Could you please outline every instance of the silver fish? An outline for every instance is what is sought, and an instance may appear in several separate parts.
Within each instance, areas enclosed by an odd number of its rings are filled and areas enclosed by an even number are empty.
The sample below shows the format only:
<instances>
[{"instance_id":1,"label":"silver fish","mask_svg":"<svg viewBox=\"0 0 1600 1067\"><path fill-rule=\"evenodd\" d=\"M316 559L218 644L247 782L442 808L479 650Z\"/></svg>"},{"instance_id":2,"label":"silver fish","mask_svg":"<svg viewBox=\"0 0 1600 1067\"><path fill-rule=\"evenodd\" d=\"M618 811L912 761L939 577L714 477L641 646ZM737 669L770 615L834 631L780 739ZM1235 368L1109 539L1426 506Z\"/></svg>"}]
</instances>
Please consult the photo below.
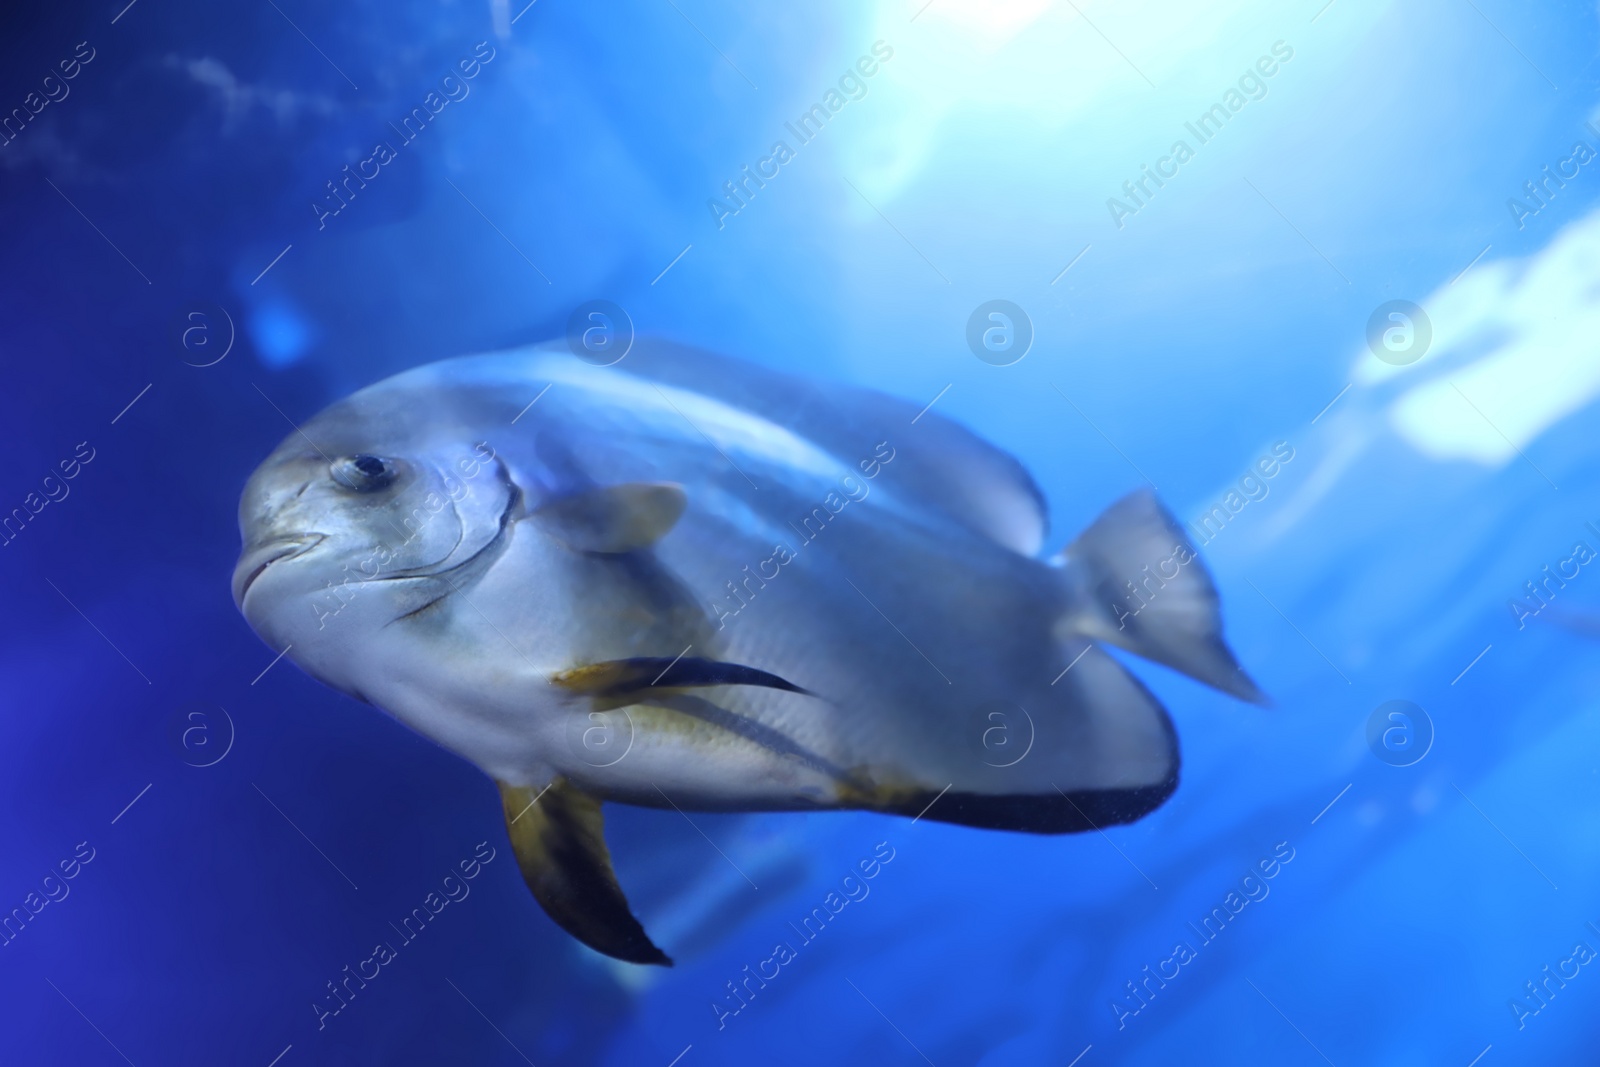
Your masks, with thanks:
<instances>
[{"instance_id":1,"label":"silver fish","mask_svg":"<svg viewBox=\"0 0 1600 1067\"><path fill-rule=\"evenodd\" d=\"M244 548L232 580L235 601L258 635L322 683L391 714L497 780L513 847L532 893L556 922L597 951L635 963L671 963L630 912L604 844L600 801L719 811L865 809L997 829L1061 834L1132 821L1155 809L1177 788L1179 759L1174 726L1153 695L1099 646L1118 645L1249 701L1263 698L1223 642L1215 588L1181 528L1148 492L1125 496L1054 558L1040 559L1046 524L1041 495L1020 464L955 423L880 394L798 378L669 344L639 341L623 363L598 368L552 346L450 360L403 372L334 404L289 435L248 480L239 509Z\"/></svg>"}]
</instances>

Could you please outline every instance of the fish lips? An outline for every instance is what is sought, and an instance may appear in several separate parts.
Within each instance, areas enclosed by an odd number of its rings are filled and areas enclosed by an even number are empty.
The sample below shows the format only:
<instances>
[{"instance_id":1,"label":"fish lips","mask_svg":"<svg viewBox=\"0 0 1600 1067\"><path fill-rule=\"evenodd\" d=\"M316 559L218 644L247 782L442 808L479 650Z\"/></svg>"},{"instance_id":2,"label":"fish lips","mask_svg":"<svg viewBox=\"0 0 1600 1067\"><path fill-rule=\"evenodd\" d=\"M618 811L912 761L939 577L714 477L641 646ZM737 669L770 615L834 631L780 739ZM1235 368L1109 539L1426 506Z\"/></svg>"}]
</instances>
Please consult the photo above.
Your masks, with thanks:
<instances>
[{"instance_id":1,"label":"fish lips","mask_svg":"<svg viewBox=\"0 0 1600 1067\"><path fill-rule=\"evenodd\" d=\"M279 538L246 546L234 570L232 581L233 598L237 607L243 612L245 598L252 584L274 563L293 558L304 554L322 542L326 535L318 533Z\"/></svg>"}]
</instances>

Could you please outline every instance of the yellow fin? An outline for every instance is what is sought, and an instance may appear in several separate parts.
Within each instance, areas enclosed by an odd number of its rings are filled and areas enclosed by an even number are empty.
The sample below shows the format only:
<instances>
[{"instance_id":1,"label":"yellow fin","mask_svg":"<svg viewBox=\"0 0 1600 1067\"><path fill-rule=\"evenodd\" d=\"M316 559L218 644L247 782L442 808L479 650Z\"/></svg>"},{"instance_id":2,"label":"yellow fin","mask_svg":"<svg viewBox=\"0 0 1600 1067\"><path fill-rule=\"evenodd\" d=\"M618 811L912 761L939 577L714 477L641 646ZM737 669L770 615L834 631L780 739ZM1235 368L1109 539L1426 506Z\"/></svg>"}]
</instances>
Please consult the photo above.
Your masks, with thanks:
<instances>
[{"instance_id":1,"label":"yellow fin","mask_svg":"<svg viewBox=\"0 0 1600 1067\"><path fill-rule=\"evenodd\" d=\"M808 691L772 673L744 665L681 655L675 658L641 657L596 662L556 673L551 676L552 683L574 692L612 698L653 689L687 689L716 686L757 686L811 695Z\"/></svg>"},{"instance_id":2,"label":"yellow fin","mask_svg":"<svg viewBox=\"0 0 1600 1067\"><path fill-rule=\"evenodd\" d=\"M594 950L629 963L672 965L672 961L650 939L632 912L614 873L603 835L603 816L599 800L558 777L541 795L529 788L499 784L511 844L524 880L543 909L558 925Z\"/></svg>"}]
</instances>

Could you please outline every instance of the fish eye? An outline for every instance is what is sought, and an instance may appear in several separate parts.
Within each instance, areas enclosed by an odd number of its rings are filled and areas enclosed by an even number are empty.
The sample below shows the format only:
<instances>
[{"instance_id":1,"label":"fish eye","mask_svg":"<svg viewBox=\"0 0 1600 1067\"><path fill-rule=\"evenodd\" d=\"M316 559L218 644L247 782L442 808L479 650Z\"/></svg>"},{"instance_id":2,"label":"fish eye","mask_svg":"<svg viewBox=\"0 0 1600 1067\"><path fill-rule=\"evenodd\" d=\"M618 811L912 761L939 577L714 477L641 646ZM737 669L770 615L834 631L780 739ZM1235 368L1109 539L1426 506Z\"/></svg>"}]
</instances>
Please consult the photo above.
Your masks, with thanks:
<instances>
[{"instance_id":1,"label":"fish eye","mask_svg":"<svg viewBox=\"0 0 1600 1067\"><path fill-rule=\"evenodd\" d=\"M330 475L340 485L358 492L373 492L386 487L394 481L398 473L397 461L369 454L357 454L336 460L330 468Z\"/></svg>"}]
</instances>

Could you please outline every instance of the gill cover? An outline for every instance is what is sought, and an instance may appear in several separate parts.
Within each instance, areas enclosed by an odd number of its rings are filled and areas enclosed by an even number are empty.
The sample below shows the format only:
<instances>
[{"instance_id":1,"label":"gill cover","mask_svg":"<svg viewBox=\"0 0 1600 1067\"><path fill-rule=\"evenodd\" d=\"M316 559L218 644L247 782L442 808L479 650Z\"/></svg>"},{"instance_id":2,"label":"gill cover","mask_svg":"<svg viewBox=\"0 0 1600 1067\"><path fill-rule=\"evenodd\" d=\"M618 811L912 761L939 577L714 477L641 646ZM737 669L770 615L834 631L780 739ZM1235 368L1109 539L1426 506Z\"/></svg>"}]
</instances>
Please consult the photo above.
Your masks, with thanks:
<instances>
[{"instance_id":1,"label":"gill cover","mask_svg":"<svg viewBox=\"0 0 1600 1067\"><path fill-rule=\"evenodd\" d=\"M361 526L373 538L373 562L361 561L363 578L400 578L430 575L453 569L482 552L498 535L515 501L516 490L498 461L492 458L469 466L463 458L444 455L431 462L387 459L400 469L392 484L376 493L352 489L347 507L364 510ZM336 482L344 461L338 459L332 467Z\"/></svg>"}]
</instances>

